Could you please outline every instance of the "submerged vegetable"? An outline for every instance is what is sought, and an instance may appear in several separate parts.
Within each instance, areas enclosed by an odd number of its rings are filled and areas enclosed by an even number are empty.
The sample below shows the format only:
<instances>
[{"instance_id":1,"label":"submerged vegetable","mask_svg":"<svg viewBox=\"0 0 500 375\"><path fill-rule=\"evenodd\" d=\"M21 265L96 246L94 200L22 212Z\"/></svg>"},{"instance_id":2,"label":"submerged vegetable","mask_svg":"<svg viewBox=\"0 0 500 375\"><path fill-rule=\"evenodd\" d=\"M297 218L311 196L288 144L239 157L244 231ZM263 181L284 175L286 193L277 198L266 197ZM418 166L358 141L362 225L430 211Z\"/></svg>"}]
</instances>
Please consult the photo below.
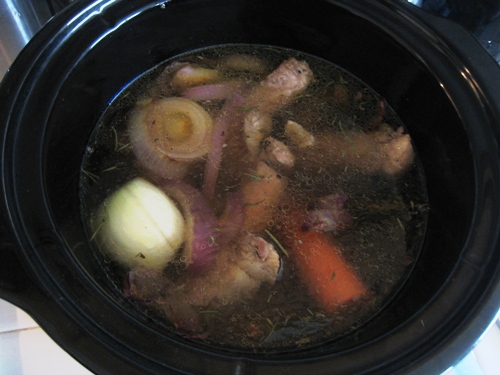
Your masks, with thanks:
<instances>
[{"instance_id":1,"label":"submerged vegetable","mask_svg":"<svg viewBox=\"0 0 500 375\"><path fill-rule=\"evenodd\" d=\"M306 285L310 294L314 298L328 311L332 311L341 305L368 295L369 291L352 268L343 257L338 246L331 241L324 233L305 230L300 225L295 228L287 228L293 231L287 239L290 257L294 263L300 277ZM301 217L300 213L294 217Z\"/></svg>"},{"instance_id":2,"label":"submerged vegetable","mask_svg":"<svg viewBox=\"0 0 500 375\"><path fill-rule=\"evenodd\" d=\"M203 156L208 152L213 126L212 118L204 108L189 99L177 97L154 99L144 103L133 112L129 121L130 136L135 154L143 166L158 175L175 179L184 177L191 162Z\"/></svg>"},{"instance_id":3,"label":"submerged vegetable","mask_svg":"<svg viewBox=\"0 0 500 375\"><path fill-rule=\"evenodd\" d=\"M186 222L186 242L183 249L182 260L187 264L187 268L190 272L199 273L205 273L210 270L215 261L218 248L218 240L220 233L218 230L218 222L213 210L203 195L196 189L188 184L181 181L167 181L162 186L169 196L173 198L181 206Z\"/></svg>"},{"instance_id":4,"label":"submerged vegetable","mask_svg":"<svg viewBox=\"0 0 500 375\"><path fill-rule=\"evenodd\" d=\"M264 73L268 68L267 64L262 60L255 56L248 54L234 54L228 56L221 60L220 64L221 68L239 71L245 71L257 73Z\"/></svg>"},{"instance_id":5,"label":"submerged vegetable","mask_svg":"<svg viewBox=\"0 0 500 375\"><path fill-rule=\"evenodd\" d=\"M100 249L112 259L129 268L141 266L161 270L171 261L185 240L185 228L183 216L170 198L158 188L142 178L135 178L127 183L107 199L101 206L92 224L96 241Z\"/></svg>"},{"instance_id":6,"label":"submerged vegetable","mask_svg":"<svg viewBox=\"0 0 500 375\"><path fill-rule=\"evenodd\" d=\"M342 304L367 295L368 291L351 267L343 258L337 246L331 242L321 233L309 231L300 233L297 240L294 244L295 248L292 255L297 257L296 261L300 275L307 283L310 292L327 310L331 310Z\"/></svg>"},{"instance_id":7,"label":"submerged vegetable","mask_svg":"<svg viewBox=\"0 0 500 375\"><path fill-rule=\"evenodd\" d=\"M187 65L179 69L175 74L172 80L172 85L178 89L182 89L203 84L214 83L220 78L220 74L217 70L205 68L190 64Z\"/></svg>"},{"instance_id":8,"label":"submerged vegetable","mask_svg":"<svg viewBox=\"0 0 500 375\"><path fill-rule=\"evenodd\" d=\"M224 100L230 98L233 93L243 87L243 82L239 80L233 80L228 82L202 85L198 86L190 87L181 92L181 96L188 99L195 101L214 100Z\"/></svg>"},{"instance_id":9,"label":"submerged vegetable","mask_svg":"<svg viewBox=\"0 0 500 375\"><path fill-rule=\"evenodd\" d=\"M218 176L223 153L223 149L231 127L236 127L241 120L239 110L244 102L245 100L244 96L238 93L234 93L224 104L215 120L214 129L212 133L210 150L205 167L203 185L202 189L204 194L208 199L212 199L215 193Z\"/></svg>"}]
</instances>

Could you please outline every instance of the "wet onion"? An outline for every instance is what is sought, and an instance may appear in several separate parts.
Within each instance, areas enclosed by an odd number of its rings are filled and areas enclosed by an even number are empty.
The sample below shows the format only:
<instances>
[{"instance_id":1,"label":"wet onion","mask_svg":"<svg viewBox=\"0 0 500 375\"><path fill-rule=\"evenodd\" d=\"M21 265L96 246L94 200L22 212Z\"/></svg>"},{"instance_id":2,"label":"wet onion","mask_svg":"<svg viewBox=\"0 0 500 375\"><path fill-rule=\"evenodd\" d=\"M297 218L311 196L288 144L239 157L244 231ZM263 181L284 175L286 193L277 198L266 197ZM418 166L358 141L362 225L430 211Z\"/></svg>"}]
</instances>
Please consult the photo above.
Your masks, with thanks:
<instances>
[{"instance_id":1,"label":"wet onion","mask_svg":"<svg viewBox=\"0 0 500 375\"><path fill-rule=\"evenodd\" d=\"M224 104L215 120L211 141L211 146L205 166L203 185L202 189L204 194L208 199L212 199L215 192L222 156L224 146L229 132L229 128L233 127L237 128L241 120L241 109L245 101L245 97L240 93L235 92Z\"/></svg>"},{"instance_id":2,"label":"wet onion","mask_svg":"<svg viewBox=\"0 0 500 375\"><path fill-rule=\"evenodd\" d=\"M218 247L218 241L220 233L218 229L218 221L211 207L203 196L198 190L186 183L179 181L166 181L162 186L165 192L179 204L183 212L186 224L186 240L182 255L182 259L187 265L187 269L192 272L199 273L205 273L210 269L215 260Z\"/></svg>"},{"instance_id":3,"label":"wet onion","mask_svg":"<svg viewBox=\"0 0 500 375\"><path fill-rule=\"evenodd\" d=\"M226 245L235 239L241 231L243 227L245 219L245 195L241 192L230 192L226 198L226 206L223 213L219 218L220 238L219 243L222 245Z\"/></svg>"},{"instance_id":4,"label":"wet onion","mask_svg":"<svg viewBox=\"0 0 500 375\"><path fill-rule=\"evenodd\" d=\"M190 87L181 92L181 96L188 99L195 101L212 100L223 100L227 99L237 90L243 87L243 82L239 80L228 81L228 82L212 84Z\"/></svg>"},{"instance_id":5,"label":"wet onion","mask_svg":"<svg viewBox=\"0 0 500 375\"><path fill-rule=\"evenodd\" d=\"M154 185L141 178L135 178L127 183L105 200L99 209L92 223L93 235L101 251L112 259L129 268L146 267L157 270L163 269L173 258L184 241L185 235L184 218L172 200L162 191Z\"/></svg>"},{"instance_id":6,"label":"wet onion","mask_svg":"<svg viewBox=\"0 0 500 375\"><path fill-rule=\"evenodd\" d=\"M134 151L140 163L147 169L164 178L179 179L184 177L191 162L205 155L208 151L213 128L212 118L200 105L186 98L170 97L171 98L155 99L141 103L132 114L129 121L129 131Z\"/></svg>"}]
</instances>

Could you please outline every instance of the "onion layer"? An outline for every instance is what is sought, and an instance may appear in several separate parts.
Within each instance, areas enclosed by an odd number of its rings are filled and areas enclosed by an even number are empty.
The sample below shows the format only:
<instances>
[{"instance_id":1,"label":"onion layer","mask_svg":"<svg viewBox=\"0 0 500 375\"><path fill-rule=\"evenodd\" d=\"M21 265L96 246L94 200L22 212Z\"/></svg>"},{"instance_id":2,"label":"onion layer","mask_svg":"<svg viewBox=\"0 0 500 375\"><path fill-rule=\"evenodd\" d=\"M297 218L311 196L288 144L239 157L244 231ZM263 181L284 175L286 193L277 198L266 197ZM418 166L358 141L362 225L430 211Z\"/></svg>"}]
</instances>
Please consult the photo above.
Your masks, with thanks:
<instances>
[{"instance_id":1,"label":"onion layer","mask_svg":"<svg viewBox=\"0 0 500 375\"><path fill-rule=\"evenodd\" d=\"M198 190L191 186L181 181L168 181L163 184L164 191L180 205L185 217L186 225L186 240L183 251L183 259L186 264L189 271L197 273L204 273L211 269L216 257L219 241L218 221L210 205Z\"/></svg>"},{"instance_id":2,"label":"onion layer","mask_svg":"<svg viewBox=\"0 0 500 375\"><path fill-rule=\"evenodd\" d=\"M215 192L219 170L222 159L223 148L229 132L230 127L238 128L241 117L240 109L245 101L245 97L239 93L234 93L224 104L215 120L214 127L211 139L211 148L205 166L204 179L202 189L204 194L207 199L212 199Z\"/></svg>"},{"instance_id":3,"label":"onion layer","mask_svg":"<svg viewBox=\"0 0 500 375\"><path fill-rule=\"evenodd\" d=\"M220 238L219 243L223 246L229 243L235 239L241 231L243 227L245 219L245 195L241 192L230 192L226 199L226 206L223 213L219 218Z\"/></svg>"},{"instance_id":4,"label":"onion layer","mask_svg":"<svg viewBox=\"0 0 500 375\"><path fill-rule=\"evenodd\" d=\"M134 151L140 163L149 170L162 177L174 179L179 179L184 177L191 162L205 155L208 151L213 128L212 118L200 105L186 98L173 97L161 99L154 99L141 105L133 112L129 121L129 131Z\"/></svg>"}]
</instances>

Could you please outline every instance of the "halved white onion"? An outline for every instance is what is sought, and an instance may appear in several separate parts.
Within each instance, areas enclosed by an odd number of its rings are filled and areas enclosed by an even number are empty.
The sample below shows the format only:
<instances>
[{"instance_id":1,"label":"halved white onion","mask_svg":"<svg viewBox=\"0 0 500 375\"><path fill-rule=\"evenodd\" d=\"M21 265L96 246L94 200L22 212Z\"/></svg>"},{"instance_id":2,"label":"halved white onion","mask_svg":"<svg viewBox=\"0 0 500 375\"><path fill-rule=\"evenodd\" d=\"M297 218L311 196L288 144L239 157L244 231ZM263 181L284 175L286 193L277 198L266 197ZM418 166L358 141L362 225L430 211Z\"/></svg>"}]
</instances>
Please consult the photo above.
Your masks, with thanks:
<instances>
[{"instance_id":1,"label":"halved white onion","mask_svg":"<svg viewBox=\"0 0 500 375\"><path fill-rule=\"evenodd\" d=\"M101 251L124 266L130 268L142 266L159 270L163 269L174 257L177 251L185 241L185 224L183 216L175 204L161 189L141 178L135 178L127 183L103 202L92 222L94 237Z\"/></svg>"}]
</instances>

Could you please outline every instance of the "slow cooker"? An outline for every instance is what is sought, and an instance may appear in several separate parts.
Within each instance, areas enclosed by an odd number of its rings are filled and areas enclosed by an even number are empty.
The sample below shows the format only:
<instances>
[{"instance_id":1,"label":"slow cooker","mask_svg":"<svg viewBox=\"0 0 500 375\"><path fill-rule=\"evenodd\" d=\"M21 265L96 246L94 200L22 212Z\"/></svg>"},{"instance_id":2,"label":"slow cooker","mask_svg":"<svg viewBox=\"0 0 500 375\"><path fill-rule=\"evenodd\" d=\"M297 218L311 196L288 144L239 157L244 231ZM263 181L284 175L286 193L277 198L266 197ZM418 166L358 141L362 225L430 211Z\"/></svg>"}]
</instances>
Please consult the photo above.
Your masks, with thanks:
<instances>
[{"instance_id":1,"label":"slow cooker","mask_svg":"<svg viewBox=\"0 0 500 375\"><path fill-rule=\"evenodd\" d=\"M64 8L37 33L11 66L0 86L1 164L1 187L0 296L27 311L60 346L93 372L100 374L219 374L357 374L440 373L462 358L497 315L500 301L500 125L500 70L495 60L474 37L456 22L430 15L403 1L371 0L289 0L178 0L156 1L79 0ZM424 168L429 198L429 218L424 242L413 271L397 295L374 317L348 335L315 346L267 353L254 353L208 346L188 338L176 336L129 304L124 293L111 282L94 252L80 215L79 178L84 149L97 122L114 97L137 76L169 58L198 48L240 43L269 45L293 49L325 59L352 73L382 95L407 126Z\"/></svg>"}]
</instances>

